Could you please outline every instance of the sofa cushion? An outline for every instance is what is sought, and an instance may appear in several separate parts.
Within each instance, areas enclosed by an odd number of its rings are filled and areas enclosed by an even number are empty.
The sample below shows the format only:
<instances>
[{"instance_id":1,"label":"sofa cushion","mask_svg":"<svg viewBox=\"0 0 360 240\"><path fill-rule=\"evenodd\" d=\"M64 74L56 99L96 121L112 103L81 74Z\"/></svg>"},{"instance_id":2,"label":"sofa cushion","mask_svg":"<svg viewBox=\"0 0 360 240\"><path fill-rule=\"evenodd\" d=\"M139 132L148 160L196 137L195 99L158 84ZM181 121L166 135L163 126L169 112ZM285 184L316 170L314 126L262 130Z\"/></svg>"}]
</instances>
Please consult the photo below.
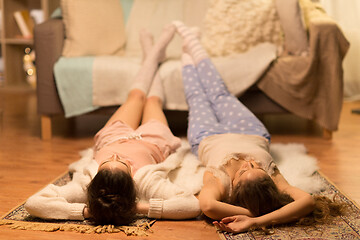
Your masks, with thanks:
<instances>
[{"instance_id":1,"label":"sofa cushion","mask_svg":"<svg viewBox=\"0 0 360 240\"><path fill-rule=\"evenodd\" d=\"M100 106L99 102L103 106L108 106L119 105L125 102L130 88L131 88L133 80L138 72L140 68L141 64L141 58L135 57L104 56L95 57L94 64L92 71L92 104L95 106Z\"/></svg>"},{"instance_id":2,"label":"sofa cushion","mask_svg":"<svg viewBox=\"0 0 360 240\"><path fill-rule=\"evenodd\" d=\"M190 26L194 26L201 27L204 15L205 15L209 0L146 0L135 0L130 14L126 28L126 37L127 35L125 55L129 57L140 57L142 53L141 47L139 41L139 31L144 28L154 35L155 41L161 32L164 26L175 20L179 20ZM168 47L166 53L169 58L178 58L181 56L182 48L181 38L176 35Z\"/></svg>"},{"instance_id":3,"label":"sofa cushion","mask_svg":"<svg viewBox=\"0 0 360 240\"><path fill-rule=\"evenodd\" d=\"M263 42L269 42L281 46L283 42L281 26L276 10L275 5L273 0L254 0L250 1L240 0L212 0L204 20L204 29L202 39L203 45L212 56L224 56L248 51L252 47Z\"/></svg>"},{"instance_id":4,"label":"sofa cushion","mask_svg":"<svg viewBox=\"0 0 360 240\"><path fill-rule=\"evenodd\" d=\"M122 8L119 0L109 0L103 1L93 0L61 0L61 6L63 18L65 26L66 37L62 54L66 57L91 56L98 55L118 55L122 54L125 41L125 26Z\"/></svg>"},{"instance_id":5,"label":"sofa cushion","mask_svg":"<svg viewBox=\"0 0 360 240\"><path fill-rule=\"evenodd\" d=\"M277 10L285 37L285 48L287 52L293 55L300 55L306 53L308 50L308 40L306 30L302 18L302 13L299 4L298 0L276 0L275 2Z\"/></svg>"}]
</instances>

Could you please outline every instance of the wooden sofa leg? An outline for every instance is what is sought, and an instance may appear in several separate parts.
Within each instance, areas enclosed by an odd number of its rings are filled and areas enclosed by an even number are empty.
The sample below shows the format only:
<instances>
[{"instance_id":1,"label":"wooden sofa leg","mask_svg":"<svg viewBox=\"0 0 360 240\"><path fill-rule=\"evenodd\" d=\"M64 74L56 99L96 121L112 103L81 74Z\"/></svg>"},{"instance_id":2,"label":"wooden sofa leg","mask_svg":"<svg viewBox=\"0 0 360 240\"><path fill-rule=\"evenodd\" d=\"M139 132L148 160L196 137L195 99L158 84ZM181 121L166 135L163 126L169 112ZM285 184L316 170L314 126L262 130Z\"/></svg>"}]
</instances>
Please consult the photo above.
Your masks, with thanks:
<instances>
[{"instance_id":1,"label":"wooden sofa leg","mask_svg":"<svg viewBox=\"0 0 360 240\"><path fill-rule=\"evenodd\" d=\"M41 136L42 140L50 140L52 137L52 132L51 117L46 115L42 115L41 118Z\"/></svg>"},{"instance_id":2,"label":"wooden sofa leg","mask_svg":"<svg viewBox=\"0 0 360 240\"><path fill-rule=\"evenodd\" d=\"M323 128L323 138L326 139L330 139L328 140L332 139L332 131L329 130L325 128Z\"/></svg>"}]
</instances>

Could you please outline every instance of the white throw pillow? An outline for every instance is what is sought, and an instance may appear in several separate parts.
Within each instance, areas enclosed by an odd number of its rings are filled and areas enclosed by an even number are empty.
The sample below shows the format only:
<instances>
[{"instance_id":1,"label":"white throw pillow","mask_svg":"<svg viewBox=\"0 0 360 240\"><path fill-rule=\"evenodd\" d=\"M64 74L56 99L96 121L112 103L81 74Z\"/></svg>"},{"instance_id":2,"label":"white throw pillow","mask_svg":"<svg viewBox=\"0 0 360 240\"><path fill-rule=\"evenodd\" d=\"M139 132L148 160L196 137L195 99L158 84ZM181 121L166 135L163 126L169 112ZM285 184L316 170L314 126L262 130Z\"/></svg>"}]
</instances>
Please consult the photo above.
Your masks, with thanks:
<instances>
[{"instance_id":1,"label":"white throw pillow","mask_svg":"<svg viewBox=\"0 0 360 240\"><path fill-rule=\"evenodd\" d=\"M238 53L246 52L252 47L260 43L268 42L282 47L283 40L281 27L280 23L273 0L212 0L204 20L204 30L202 38L202 43L211 56L225 56Z\"/></svg>"},{"instance_id":2,"label":"white throw pillow","mask_svg":"<svg viewBox=\"0 0 360 240\"><path fill-rule=\"evenodd\" d=\"M119 55L123 52L125 41L125 30L123 13L121 5L119 0L61 0L61 6L65 27L66 37L62 54L66 57L90 56L105 55Z\"/></svg>"}]
</instances>

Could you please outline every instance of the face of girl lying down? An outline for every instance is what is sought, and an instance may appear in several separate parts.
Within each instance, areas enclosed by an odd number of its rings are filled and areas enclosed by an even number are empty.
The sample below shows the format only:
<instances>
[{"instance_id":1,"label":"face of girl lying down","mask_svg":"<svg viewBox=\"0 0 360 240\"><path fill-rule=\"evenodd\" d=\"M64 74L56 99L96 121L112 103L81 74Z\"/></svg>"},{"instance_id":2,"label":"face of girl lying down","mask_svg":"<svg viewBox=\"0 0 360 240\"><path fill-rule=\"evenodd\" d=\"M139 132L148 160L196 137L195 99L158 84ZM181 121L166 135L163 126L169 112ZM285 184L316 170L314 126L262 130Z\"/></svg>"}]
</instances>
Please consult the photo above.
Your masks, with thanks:
<instances>
[{"instance_id":1,"label":"face of girl lying down","mask_svg":"<svg viewBox=\"0 0 360 240\"><path fill-rule=\"evenodd\" d=\"M115 154L112 157L106 160L101 163L98 169L98 172L103 169L107 169L113 171L120 170L131 175L132 171L131 170L131 166L129 161L121 158Z\"/></svg>"},{"instance_id":2,"label":"face of girl lying down","mask_svg":"<svg viewBox=\"0 0 360 240\"><path fill-rule=\"evenodd\" d=\"M293 200L288 194L280 192L278 188L270 176L256 163L252 161L248 161L242 165L236 173L233 182L233 190L230 201L231 204L243 207L247 209L251 212L253 216L260 216L268 213L280 208L285 205L293 201Z\"/></svg>"},{"instance_id":3,"label":"face of girl lying down","mask_svg":"<svg viewBox=\"0 0 360 240\"><path fill-rule=\"evenodd\" d=\"M240 182L241 183L245 182L249 180L251 181L261 177L268 174L253 160L249 160L251 161L245 161L235 174L233 181L233 186L237 186Z\"/></svg>"}]
</instances>

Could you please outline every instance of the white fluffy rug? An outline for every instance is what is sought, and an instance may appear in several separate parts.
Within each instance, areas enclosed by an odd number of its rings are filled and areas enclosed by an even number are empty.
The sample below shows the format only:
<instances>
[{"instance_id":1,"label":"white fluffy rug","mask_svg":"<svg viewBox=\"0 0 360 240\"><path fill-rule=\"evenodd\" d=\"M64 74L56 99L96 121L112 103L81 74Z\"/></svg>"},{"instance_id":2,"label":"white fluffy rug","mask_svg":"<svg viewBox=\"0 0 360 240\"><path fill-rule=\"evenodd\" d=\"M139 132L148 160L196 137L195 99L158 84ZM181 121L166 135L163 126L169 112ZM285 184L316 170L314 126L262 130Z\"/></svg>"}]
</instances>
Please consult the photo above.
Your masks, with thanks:
<instances>
[{"instance_id":1,"label":"white fluffy rug","mask_svg":"<svg viewBox=\"0 0 360 240\"><path fill-rule=\"evenodd\" d=\"M318 170L317 159L307 154L307 150L303 144L291 143L288 144L272 143L270 151L280 171L290 184L299 188L309 193L314 193L319 192L324 189L323 183L319 177L313 174ZM180 149L174 154L170 155L166 161L160 164L167 165L178 166L169 172L170 181L191 191L196 194L201 189L202 183L202 176L205 169L191 152L189 144L184 140Z\"/></svg>"},{"instance_id":2,"label":"white fluffy rug","mask_svg":"<svg viewBox=\"0 0 360 240\"><path fill-rule=\"evenodd\" d=\"M271 155L273 156L274 160L283 176L285 177L290 184L299 188L309 193L319 192L324 189L323 181L316 175L313 174L319 169L317 165L317 160L315 157L308 155L306 147L302 144L294 143L284 144L276 143L272 143L270 149Z\"/></svg>"},{"instance_id":3,"label":"white fluffy rug","mask_svg":"<svg viewBox=\"0 0 360 240\"><path fill-rule=\"evenodd\" d=\"M313 174L318 170L317 161L315 158L307 154L307 150L303 144L291 143L288 144L272 143L270 149L271 154L280 171L290 184L303 190L309 193L314 193L322 191L324 187L323 183L319 176ZM186 190L196 194L201 190L205 168L200 163L195 155L191 153L189 143L184 137L182 140L182 145L176 152L172 154L162 163L149 165L143 167L136 173L134 177L140 178L144 175L149 174L157 174L169 179L173 183ZM79 163L82 167L83 161L93 161L94 167L94 175L96 174L97 166L95 160L93 160L93 152L91 148L81 152L82 158L78 161L70 165L70 170L75 168Z\"/></svg>"}]
</instances>

